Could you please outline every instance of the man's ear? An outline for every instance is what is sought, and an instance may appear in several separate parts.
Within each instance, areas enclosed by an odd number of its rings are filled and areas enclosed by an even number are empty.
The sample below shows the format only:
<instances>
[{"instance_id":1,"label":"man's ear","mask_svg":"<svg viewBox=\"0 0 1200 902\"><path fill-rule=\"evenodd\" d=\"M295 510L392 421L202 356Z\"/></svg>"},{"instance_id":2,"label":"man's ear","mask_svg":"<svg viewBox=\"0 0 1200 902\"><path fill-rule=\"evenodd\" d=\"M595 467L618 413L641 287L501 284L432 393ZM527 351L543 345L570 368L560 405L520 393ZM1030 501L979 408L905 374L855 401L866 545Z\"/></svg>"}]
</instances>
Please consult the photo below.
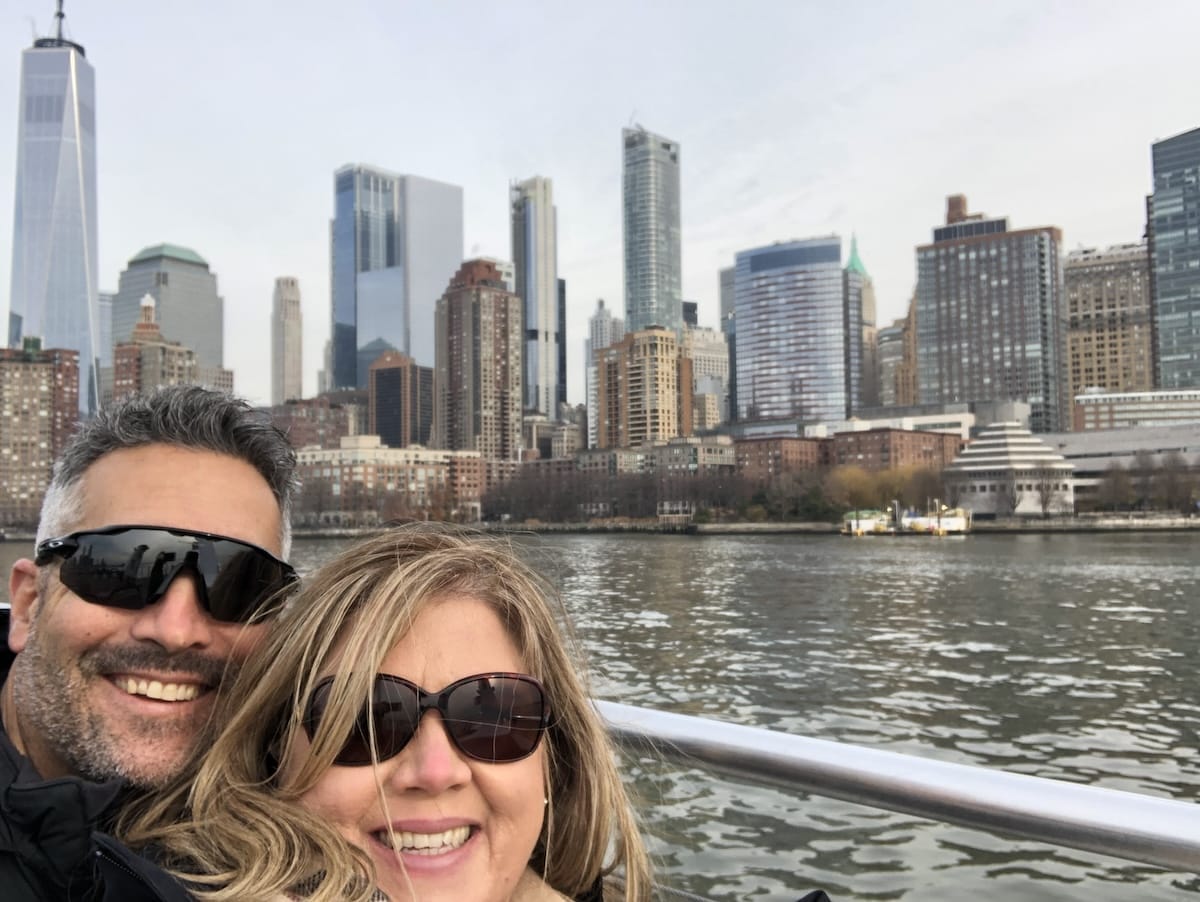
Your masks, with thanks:
<instances>
[{"instance_id":1,"label":"man's ear","mask_svg":"<svg viewBox=\"0 0 1200 902\"><path fill-rule=\"evenodd\" d=\"M10 575L9 595L11 606L10 623L8 641L9 648L15 653L20 653L25 647L28 637L30 625L37 611L38 601L38 567L31 559L20 559L14 563Z\"/></svg>"}]
</instances>

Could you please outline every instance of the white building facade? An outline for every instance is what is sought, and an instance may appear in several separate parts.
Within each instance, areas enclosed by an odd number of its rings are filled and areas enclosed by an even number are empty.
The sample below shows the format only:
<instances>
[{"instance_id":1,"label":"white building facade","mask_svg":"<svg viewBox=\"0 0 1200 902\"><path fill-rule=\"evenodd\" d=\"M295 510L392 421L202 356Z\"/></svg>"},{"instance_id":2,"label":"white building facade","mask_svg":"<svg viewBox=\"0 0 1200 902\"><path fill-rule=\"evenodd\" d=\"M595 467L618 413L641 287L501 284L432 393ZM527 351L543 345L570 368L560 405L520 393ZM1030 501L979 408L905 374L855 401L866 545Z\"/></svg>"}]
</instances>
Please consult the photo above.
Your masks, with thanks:
<instances>
[{"instance_id":1,"label":"white building facade","mask_svg":"<svg viewBox=\"0 0 1200 902\"><path fill-rule=\"evenodd\" d=\"M522 299L524 330L524 410L540 412L552 418L557 416L557 393L560 349L564 336L564 327L558 316L557 232L552 185L550 178L536 176L513 184L510 189L512 254L515 271L515 293Z\"/></svg>"},{"instance_id":2,"label":"white building facade","mask_svg":"<svg viewBox=\"0 0 1200 902\"><path fill-rule=\"evenodd\" d=\"M948 500L953 504L969 510L977 517L1026 517L1074 514L1074 466L1055 450L1015 422L1002 422L986 427L942 473Z\"/></svg>"},{"instance_id":3,"label":"white building facade","mask_svg":"<svg viewBox=\"0 0 1200 902\"><path fill-rule=\"evenodd\" d=\"M281 277L276 279L273 297L271 326L272 332L272 355L271 362L272 384L272 404L278 405L290 400L302 398L302 318L300 289L296 277Z\"/></svg>"}]
</instances>

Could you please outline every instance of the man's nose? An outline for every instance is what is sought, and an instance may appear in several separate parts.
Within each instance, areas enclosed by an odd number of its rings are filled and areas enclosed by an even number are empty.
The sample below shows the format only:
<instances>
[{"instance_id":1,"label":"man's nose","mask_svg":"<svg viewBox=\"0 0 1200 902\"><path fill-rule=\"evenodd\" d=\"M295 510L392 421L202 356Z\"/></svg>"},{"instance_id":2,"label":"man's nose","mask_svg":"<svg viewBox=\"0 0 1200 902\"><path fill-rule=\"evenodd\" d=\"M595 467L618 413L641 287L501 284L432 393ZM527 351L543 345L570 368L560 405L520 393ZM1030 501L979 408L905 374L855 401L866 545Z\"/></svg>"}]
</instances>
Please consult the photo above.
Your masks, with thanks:
<instances>
[{"instance_id":1,"label":"man's nose","mask_svg":"<svg viewBox=\"0 0 1200 902\"><path fill-rule=\"evenodd\" d=\"M189 568L184 568L173 577L162 597L138 612L131 631L134 638L155 643L171 653L188 649L205 648L212 643L214 636L214 622L202 604L196 582L198 578Z\"/></svg>"}]
</instances>

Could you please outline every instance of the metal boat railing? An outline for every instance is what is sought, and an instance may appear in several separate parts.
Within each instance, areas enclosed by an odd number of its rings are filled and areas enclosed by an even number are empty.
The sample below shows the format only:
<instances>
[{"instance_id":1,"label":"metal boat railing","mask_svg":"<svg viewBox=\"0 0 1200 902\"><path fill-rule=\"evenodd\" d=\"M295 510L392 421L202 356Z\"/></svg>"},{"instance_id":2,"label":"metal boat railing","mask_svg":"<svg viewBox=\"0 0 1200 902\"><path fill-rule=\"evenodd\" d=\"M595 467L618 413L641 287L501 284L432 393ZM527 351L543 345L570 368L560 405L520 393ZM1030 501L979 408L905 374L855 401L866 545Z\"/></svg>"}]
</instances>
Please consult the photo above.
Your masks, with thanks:
<instances>
[{"instance_id":1,"label":"metal boat railing","mask_svg":"<svg viewBox=\"0 0 1200 902\"><path fill-rule=\"evenodd\" d=\"M596 704L617 742L635 748L649 746L659 753L738 778L940 821L1188 872L1200 872L1200 804L1180 801L949 762L621 704L601 701Z\"/></svg>"}]
</instances>

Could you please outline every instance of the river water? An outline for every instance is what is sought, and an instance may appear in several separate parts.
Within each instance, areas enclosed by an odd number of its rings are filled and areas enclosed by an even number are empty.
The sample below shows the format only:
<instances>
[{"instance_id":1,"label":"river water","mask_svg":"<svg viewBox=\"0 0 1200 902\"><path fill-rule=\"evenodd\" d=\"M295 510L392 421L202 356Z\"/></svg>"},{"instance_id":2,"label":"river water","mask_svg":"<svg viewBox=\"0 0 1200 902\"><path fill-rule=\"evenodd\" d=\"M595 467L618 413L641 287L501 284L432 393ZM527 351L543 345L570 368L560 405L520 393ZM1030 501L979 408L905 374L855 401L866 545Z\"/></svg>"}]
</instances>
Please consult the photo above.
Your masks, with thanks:
<instances>
[{"instance_id":1,"label":"river water","mask_svg":"<svg viewBox=\"0 0 1200 902\"><path fill-rule=\"evenodd\" d=\"M909 753L1132 791L1200 801L1200 554L1191 535L973 536L955 539L847 539L835 536L699 537L628 534L542 536L518 540L560 586L589 659L595 692L601 698ZM1200 895L1200 878L731 780L681 765L646 759L630 766L660 873L668 884L715 899L793 900L817 886L843 900L1005 898L1024 900L1163 900ZM299 541L293 558L305 568L329 556L339 543Z\"/></svg>"},{"instance_id":2,"label":"river water","mask_svg":"<svg viewBox=\"0 0 1200 902\"><path fill-rule=\"evenodd\" d=\"M847 539L835 536L697 537L632 534L528 536L517 541L560 585L590 663L594 692L601 698L954 761L1200 802L1200 550L1193 535L973 536L955 539ZM1200 878L717 777L679 764L647 758L627 763L662 881L712 899L794 900L810 888L824 887L835 900L1165 900L1200 897ZM346 546L346 540L298 540L292 558L303 573ZM5 565L18 549L11 542L1 547Z\"/></svg>"}]
</instances>

